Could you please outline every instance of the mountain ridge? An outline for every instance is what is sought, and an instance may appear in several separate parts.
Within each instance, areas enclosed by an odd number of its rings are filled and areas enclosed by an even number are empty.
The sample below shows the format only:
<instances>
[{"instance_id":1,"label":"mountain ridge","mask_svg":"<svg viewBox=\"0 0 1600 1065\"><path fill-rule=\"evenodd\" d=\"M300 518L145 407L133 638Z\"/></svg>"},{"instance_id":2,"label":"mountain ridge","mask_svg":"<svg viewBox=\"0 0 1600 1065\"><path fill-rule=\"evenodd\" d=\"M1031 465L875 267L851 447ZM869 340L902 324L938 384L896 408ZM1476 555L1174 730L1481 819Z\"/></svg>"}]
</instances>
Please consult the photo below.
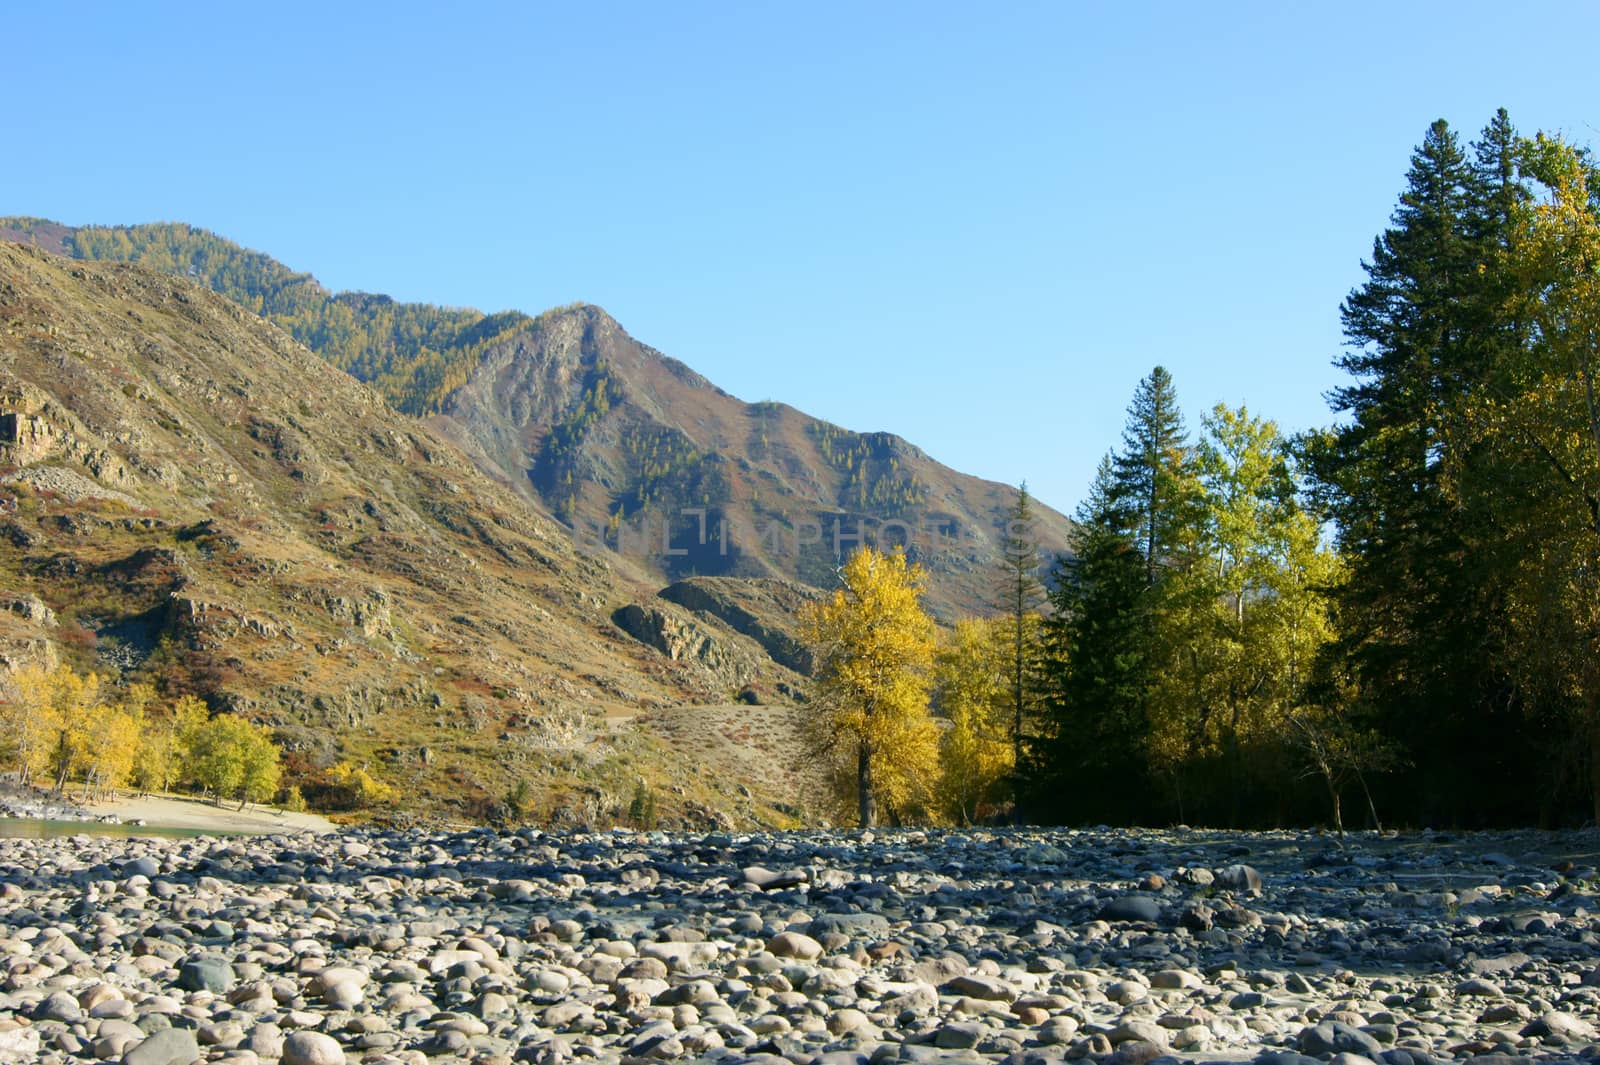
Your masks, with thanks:
<instances>
[{"instance_id":1,"label":"mountain ridge","mask_svg":"<svg viewBox=\"0 0 1600 1065\"><path fill-rule=\"evenodd\" d=\"M278 323L332 364L379 389L398 409L425 419L493 474L537 501L581 538L613 549L649 541L657 548L618 563L668 582L695 574L784 577L829 588L839 551L877 528L889 544L903 539L929 573L927 602L943 618L992 611L991 569L1015 489L959 473L893 433L855 433L779 403L741 401L681 361L635 340L602 308L580 303L532 315L400 303L373 293L330 293L310 276L212 234L183 224L73 228L38 219L0 218L0 237L21 238L82 259L123 259L194 278ZM1066 550L1069 524L1064 516L1039 504L1038 538L1047 558Z\"/></svg>"},{"instance_id":2,"label":"mountain ridge","mask_svg":"<svg viewBox=\"0 0 1600 1065\"><path fill-rule=\"evenodd\" d=\"M407 810L458 820L483 820L514 783L531 782L542 819L565 824L609 815L644 778L663 788L661 810L698 825L722 817L774 824L800 797L783 782L700 779L684 771L697 757L649 720L798 685L752 638L675 606L661 608L673 628L652 646L621 631L613 618L631 603L655 604L654 584L641 584L602 555L583 551L524 495L508 491L450 443L252 313L198 284L128 264L80 262L0 242L0 670L40 661L158 683L169 698L186 692L269 725L288 751L291 775L312 797L319 775L338 759L370 765L407 795ZM775 704L768 715L804 714Z\"/></svg>"}]
</instances>

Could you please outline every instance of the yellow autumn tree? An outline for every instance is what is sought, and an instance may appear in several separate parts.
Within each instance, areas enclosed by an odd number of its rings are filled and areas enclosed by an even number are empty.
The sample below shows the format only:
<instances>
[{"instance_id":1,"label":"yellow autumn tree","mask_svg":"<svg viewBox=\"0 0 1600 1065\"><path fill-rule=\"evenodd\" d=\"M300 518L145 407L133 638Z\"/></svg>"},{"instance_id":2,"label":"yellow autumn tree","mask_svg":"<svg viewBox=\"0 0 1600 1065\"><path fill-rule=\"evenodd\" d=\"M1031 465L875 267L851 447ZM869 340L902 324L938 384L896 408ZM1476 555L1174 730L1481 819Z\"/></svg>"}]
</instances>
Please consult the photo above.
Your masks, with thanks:
<instances>
[{"instance_id":1,"label":"yellow autumn tree","mask_svg":"<svg viewBox=\"0 0 1600 1065\"><path fill-rule=\"evenodd\" d=\"M328 779L337 802L348 808L363 809L371 806L394 801L399 796L395 788L370 773L365 765L358 766L348 761L340 761L328 771Z\"/></svg>"},{"instance_id":2,"label":"yellow autumn tree","mask_svg":"<svg viewBox=\"0 0 1600 1065\"><path fill-rule=\"evenodd\" d=\"M266 729L234 714L220 714L197 729L189 742L189 769L195 779L219 801L224 798L237 798L242 809L247 801L259 801L269 797L277 790L281 777L279 752Z\"/></svg>"},{"instance_id":3,"label":"yellow autumn tree","mask_svg":"<svg viewBox=\"0 0 1600 1065\"><path fill-rule=\"evenodd\" d=\"M129 687L117 702L100 706L88 735L84 753L84 799L105 795L126 784L135 766L145 725L147 708L154 702L156 693L149 685L136 684Z\"/></svg>"},{"instance_id":4,"label":"yellow autumn tree","mask_svg":"<svg viewBox=\"0 0 1600 1065\"><path fill-rule=\"evenodd\" d=\"M854 553L839 571L840 586L831 597L809 608L802 617L803 632L816 661L815 694L822 713L818 722L828 743L856 763L848 789L854 792L861 826L875 825L881 808L897 819L910 818L929 804L938 765L938 735L928 707L930 669L934 645L934 625L919 603L924 573L898 550L884 554L867 545Z\"/></svg>"},{"instance_id":5,"label":"yellow autumn tree","mask_svg":"<svg viewBox=\"0 0 1600 1065\"><path fill-rule=\"evenodd\" d=\"M0 692L0 743L3 747L7 765L11 767L22 786L30 785L48 773L50 757L60 725L60 717L55 708L55 672L37 664L22 668L9 678L4 692Z\"/></svg>"},{"instance_id":6,"label":"yellow autumn tree","mask_svg":"<svg viewBox=\"0 0 1600 1065\"><path fill-rule=\"evenodd\" d=\"M49 750L49 766L55 776L54 787L57 792L62 792L74 772L87 771L97 739L98 712L102 704L101 693L102 678L93 672L79 676L68 665L61 665L51 674L48 684L49 700L54 716L55 733Z\"/></svg>"},{"instance_id":7,"label":"yellow autumn tree","mask_svg":"<svg viewBox=\"0 0 1600 1065\"><path fill-rule=\"evenodd\" d=\"M1003 782L1013 768L1011 646L1013 618L967 619L960 622L938 650L935 663L936 703L948 723L942 734L938 802L945 816L961 824L970 824L977 818L980 804L996 799Z\"/></svg>"},{"instance_id":8,"label":"yellow autumn tree","mask_svg":"<svg viewBox=\"0 0 1600 1065\"><path fill-rule=\"evenodd\" d=\"M210 715L205 703L192 695L185 695L166 707L155 704L149 706L132 770L132 779L142 792L168 792L184 775L191 762L192 748L199 731L209 721Z\"/></svg>"}]
</instances>

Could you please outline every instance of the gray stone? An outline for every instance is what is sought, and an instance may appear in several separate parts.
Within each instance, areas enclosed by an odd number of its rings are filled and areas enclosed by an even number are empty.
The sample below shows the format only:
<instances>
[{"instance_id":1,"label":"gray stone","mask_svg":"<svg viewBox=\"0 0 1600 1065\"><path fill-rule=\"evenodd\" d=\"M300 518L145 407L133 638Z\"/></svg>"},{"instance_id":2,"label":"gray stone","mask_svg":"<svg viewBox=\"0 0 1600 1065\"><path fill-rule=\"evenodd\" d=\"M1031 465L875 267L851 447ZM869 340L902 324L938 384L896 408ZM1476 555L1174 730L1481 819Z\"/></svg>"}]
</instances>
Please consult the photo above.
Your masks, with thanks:
<instances>
[{"instance_id":1,"label":"gray stone","mask_svg":"<svg viewBox=\"0 0 1600 1065\"><path fill-rule=\"evenodd\" d=\"M1215 871L1215 882L1217 886L1237 892L1243 892L1253 895L1260 895L1263 889L1263 881L1259 872L1251 866L1243 864L1234 864Z\"/></svg>"},{"instance_id":2,"label":"gray stone","mask_svg":"<svg viewBox=\"0 0 1600 1065\"><path fill-rule=\"evenodd\" d=\"M206 991L216 994L222 994L232 989L237 980L231 964L224 959L207 957L191 959L185 962L180 969L177 983L180 988L191 991Z\"/></svg>"},{"instance_id":3,"label":"gray stone","mask_svg":"<svg viewBox=\"0 0 1600 1065\"><path fill-rule=\"evenodd\" d=\"M1303 1053L1314 1056L1347 1052L1375 1060L1382 1055L1382 1047L1375 1038L1355 1027L1338 1021L1325 1021L1303 1029L1296 1042Z\"/></svg>"},{"instance_id":4,"label":"gray stone","mask_svg":"<svg viewBox=\"0 0 1600 1065\"><path fill-rule=\"evenodd\" d=\"M943 989L950 993L986 1000L1010 1002L1018 998L1019 993L1016 988L997 977L979 974L957 976L943 984Z\"/></svg>"},{"instance_id":5,"label":"gray stone","mask_svg":"<svg viewBox=\"0 0 1600 1065\"><path fill-rule=\"evenodd\" d=\"M774 891L795 887L810 882L810 874L804 869L794 869L775 871L759 866L751 866L743 869L741 874L745 882L753 885L764 891Z\"/></svg>"},{"instance_id":6,"label":"gray stone","mask_svg":"<svg viewBox=\"0 0 1600 1065\"><path fill-rule=\"evenodd\" d=\"M822 945L815 939L802 933L791 931L784 931L771 938L766 945L766 949L775 956L782 958L795 958L803 960L812 960L820 957L823 952Z\"/></svg>"},{"instance_id":7,"label":"gray stone","mask_svg":"<svg viewBox=\"0 0 1600 1065\"><path fill-rule=\"evenodd\" d=\"M331 1037L320 1032L298 1031L288 1036L283 1043L282 1065L345 1065L345 1054L339 1043Z\"/></svg>"},{"instance_id":8,"label":"gray stone","mask_svg":"<svg viewBox=\"0 0 1600 1065\"><path fill-rule=\"evenodd\" d=\"M125 878L130 878L137 875L153 878L160 874L160 863L154 858L146 856L124 862L120 868L121 875Z\"/></svg>"},{"instance_id":9,"label":"gray stone","mask_svg":"<svg viewBox=\"0 0 1600 1065\"><path fill-rule=\"evenodd\" d=\"M1146 1065L1161 1059L1165 1052L1165 1044L1137 1040L1124 1043L1111 1055L1106 1060L1105 1065Z\"/></svg>"},{"instance_id":10,"label":"gray stone","mask_svg":"<svg viewBox=\"0 0 1600 1065\"><path fill-rule=\"evenodd\" d=\"M1594 1038L1595 1030L1591 1024L1569 1013L1558 1011L1551 1011L1543 1014L1523 1028L1520 1034L1526 1037L1532 1037L1569 1042L1579 1042Z\"/></svg>"},{"instance_id":11,"label":"gray stone","mask_svg":"<svg viewBox=\"0 0 1600 1065\"><path fill-rule=\"evenodd\" d=\"M33 1015L36 1020L71 1022L77 1021L82 1015L82 1010L78 1002L69 993L57 991L44 998L35 1009Z\"/></svg>"},{"instance_id":12,"label":"gray stone","mask_svg":"<svg viewBox=\"0 0 1600 1065\"><path fill-rule=\"evenodd\" d=\"M1153 898L1143 895L1127 895L1110 901L1101 908L1099 916L1102 920L1119 922L1130 921L1154 923L1159 919L1161 911L1160 904Z\"/></svg>"},{"instance_id":13,"label":"gray stone","mask_svg":"<svg viewBox=\"0 0 1600 1065\"><path fill-rule=\"evenodd\" d=\"M186 1029L169 1028L155 1033L127 1051L122 1057L122 1065L191 1065L200 1060L201 1054L194 1032Z\"/></svg>"},{"instance_id":14,"label":"gray stone","mask_svg":"<svg viewBox=\"0 0 1600 1065\"><path fill-rule=\"evenodd\" d=\"M969 1021L957 1021L944 1024L937 1030L933 1045L941 1049L950 1050L972 1049L978 1045L988 1033L987 1027L981 1023Z\"/></svg>"}]
</instances>

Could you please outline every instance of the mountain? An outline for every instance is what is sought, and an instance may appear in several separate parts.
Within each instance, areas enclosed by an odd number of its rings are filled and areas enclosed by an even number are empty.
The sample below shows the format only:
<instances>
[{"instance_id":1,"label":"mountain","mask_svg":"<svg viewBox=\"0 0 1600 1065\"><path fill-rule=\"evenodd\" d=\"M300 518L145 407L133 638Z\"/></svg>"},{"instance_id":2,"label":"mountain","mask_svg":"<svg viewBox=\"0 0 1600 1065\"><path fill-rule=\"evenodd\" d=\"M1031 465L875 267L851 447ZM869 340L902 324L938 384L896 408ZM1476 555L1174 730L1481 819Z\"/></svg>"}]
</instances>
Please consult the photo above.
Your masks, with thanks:
<instances>
[{"instance_id":1,"label":"mountain","mask_svg":"<svg viewBox=\"0 0 1600 1065\"><path fill-rule=\"evenodd\" d=\"M744 403L681 363L639 342L600 308L578 304L532 317L407 304L369 293L328 293L313 278L205 231L178 224L73 228L37 219L0 218L0 239L15 239L83 259L132 261L201 282L278 325L332 364L371 384L399 410L425 418L430 426L557 518L580 544L603 545L621 568L647 579L674 581L698 575L785 579L830 588L838 554L862 537L884 544L905 542L929 572L928 605L944 619L993 609L999 538L1016 490L954 471L892 433L854 433L778 403ZM1047 555L1066 550L1067 518L1039 505L1037 535Z\"/></svg>"},{"instance_id":2,"label":"mountain","mask_svg":"<svg viewBox=\"0 0 1600 1065\"><path fill-rule=\"evenodd\" d=\"M779 743L802 713L779 698L800 680L758 641L706 611L663 600L607 555L585 551L528 496L493 477L434 429L395 410L380 393L314 355L275 326L193 281L128 264L78 262L15 243L0 243L0 665L62 658L80 669L159 681L169 696L187 691L271 725L310 795L321 771L340 758L370 765L404 792L408 808L456 820L483 818L514 783L529 782L541 817L571 823L614 815L638 786L659 787L663 814L701 823L718 816L773 823L806 799L801 787L727 751L725 772L697 773L715 736L750 726L732 714L696 710L759 699L766 743Z\"/></svg>"}]
</instances>

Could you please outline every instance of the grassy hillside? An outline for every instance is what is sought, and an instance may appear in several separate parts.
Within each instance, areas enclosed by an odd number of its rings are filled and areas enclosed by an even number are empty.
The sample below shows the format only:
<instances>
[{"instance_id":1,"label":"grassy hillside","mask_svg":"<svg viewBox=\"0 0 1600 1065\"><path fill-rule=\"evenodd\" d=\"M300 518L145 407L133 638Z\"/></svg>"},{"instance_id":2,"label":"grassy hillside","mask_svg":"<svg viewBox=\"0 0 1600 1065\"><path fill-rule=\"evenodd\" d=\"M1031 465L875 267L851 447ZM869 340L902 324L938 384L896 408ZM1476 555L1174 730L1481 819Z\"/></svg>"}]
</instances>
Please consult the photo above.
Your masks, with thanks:
<instances>
[{"instance_id":1,"label":"grassy hillside","mask_svg":"<svg viewBox=\"0 0 1600 1065\"><path fill-rule=\"evenodd\" d=\"M698 653L671 656L623 633L611 619L626 604L655 597L573 543L565 531L427 427L396 412L379 393L323 362L275 327L193 282L125 264L81 263L0 242L0 660L54 659L187 693L269 724L289 750L292 773L312 791L320 771L341 758L369 765L401 789L408 810L459 819L482 818L513 785L527 781L538 817L559 822L621 816L640 779L659 789L662 817L781 819L796 796L759 791L759 783L690 773L697 752L677 749L639 713L729 702L745 684L773 692L795 680L747 638L708 622L683 621L674 636Z\"/></svg>"}]
</instances>

